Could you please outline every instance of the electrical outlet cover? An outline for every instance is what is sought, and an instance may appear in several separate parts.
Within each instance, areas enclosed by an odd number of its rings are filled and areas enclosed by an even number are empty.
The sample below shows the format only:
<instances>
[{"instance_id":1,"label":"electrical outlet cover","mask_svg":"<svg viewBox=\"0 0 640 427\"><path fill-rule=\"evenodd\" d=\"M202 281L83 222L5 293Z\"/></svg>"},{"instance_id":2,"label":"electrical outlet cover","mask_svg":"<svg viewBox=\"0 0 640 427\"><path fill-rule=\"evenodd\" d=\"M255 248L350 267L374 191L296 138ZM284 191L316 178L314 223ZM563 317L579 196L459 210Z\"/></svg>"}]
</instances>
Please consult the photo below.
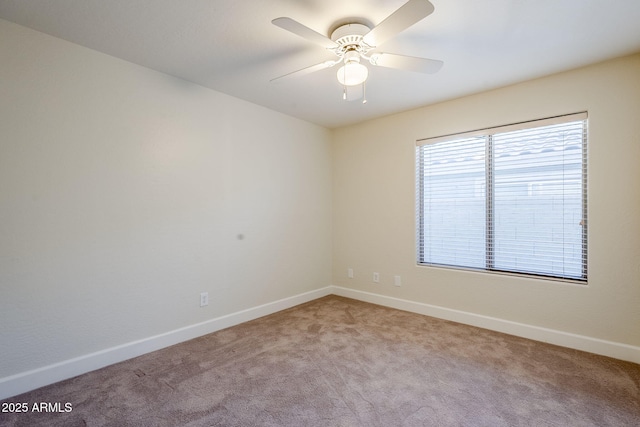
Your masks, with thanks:
<instances>
[{"instance_id":1,"label":"electrical outlet cover","mask_svg":"<svg viewBox=\"0 0 640 427\"><path fill-rule=\"evenodd\" d=\"M209 301L208 292L204 292L200 294L200 306L203 307L208 305Z\"/></svg>"}]
</instances>

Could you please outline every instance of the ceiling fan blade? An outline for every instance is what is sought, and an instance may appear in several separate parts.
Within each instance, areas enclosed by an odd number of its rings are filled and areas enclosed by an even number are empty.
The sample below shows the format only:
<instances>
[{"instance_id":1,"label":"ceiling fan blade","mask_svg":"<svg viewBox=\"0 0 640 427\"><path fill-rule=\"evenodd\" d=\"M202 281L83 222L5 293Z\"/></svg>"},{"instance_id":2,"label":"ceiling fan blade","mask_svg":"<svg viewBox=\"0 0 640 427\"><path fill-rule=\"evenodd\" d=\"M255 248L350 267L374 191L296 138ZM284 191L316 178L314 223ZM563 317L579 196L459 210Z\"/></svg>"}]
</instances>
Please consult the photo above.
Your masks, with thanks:
<instances>
[{"instance_id":1,"label":"ceiling fan blade","mask_svg":"<svg viewBox=\"0 0 640 427\"><path fill-rule=\"evenodd\" d=\"M317 64L283 75L270 80L270 82L277 82L285 80L291 78L295 78L303 76L324 69L329 68L333 66L340 61L325 61L325 62Z\"/></svg>"},{"instance_id":2,"label":"ceiling fan blade","mask_svg":"<svg viewBox=\"0 0 640 427\"><path fill-rule=\"evenodd\" d=\"M338 45L333 41L327 37L311 29L288 17L281 17L272 20L272 23L277 26L301 37L305 39L328 49L337 47Z\"/></svg>"},{"instance_id":3,"label":"ceiling fan blade","mask_svg":"<svg viewBox=\"0 0 640 427\"><path fill-rule=\"evenodd\" d=\"M363 37L363 41L370 46L374 47L379 45L431 14L434 10L434 6L427 0L410 0L402 6L384 20L370 31Z\"/></svg>"},{"instance_id":4,"label":"ceiling fan blade","mask_svg":"<svg viewBox=\"0 0 640 427\"><path fill-rule=\"evenodd\" d=\"M411 71L429 74L437 73L443 66L443 61L431 59L386 53L376 53L372 55L370 60L371 64L384 67Z\"/></svg>"}]
</instances>

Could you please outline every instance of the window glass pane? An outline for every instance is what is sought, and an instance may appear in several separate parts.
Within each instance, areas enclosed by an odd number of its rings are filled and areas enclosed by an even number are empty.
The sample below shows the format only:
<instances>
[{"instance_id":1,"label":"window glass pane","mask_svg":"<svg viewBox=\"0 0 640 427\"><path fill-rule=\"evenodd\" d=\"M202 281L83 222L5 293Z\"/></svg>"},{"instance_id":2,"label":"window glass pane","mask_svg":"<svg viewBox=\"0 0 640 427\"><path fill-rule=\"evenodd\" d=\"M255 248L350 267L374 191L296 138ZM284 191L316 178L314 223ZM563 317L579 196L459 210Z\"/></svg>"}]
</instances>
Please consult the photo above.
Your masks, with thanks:
<instances>
[{"instance_id":1,"label":"window glass pane","mask_svg":"<svg viewBox=\"0 0 640 427\"><path fill-rule=\"evenodd\" d=\"M493 249L493 269L578 278L582 276L582 224L582 156L583 122L571 123L493 135L494 194L492 224L494 228Z\"/></svg>"},{"instance_id":2,"label":"window glass pane","mask_svg":"<svg viewBox=\"0 0 640 427\"><path fill-rule=\"evenodd\" d=\"M420 245L420 262L427 263L484 268L485 250L485 137L480 137L443 142L419 147L419 173L422 174L421 229L419 233Z\"/></svg>"}]
</instances>

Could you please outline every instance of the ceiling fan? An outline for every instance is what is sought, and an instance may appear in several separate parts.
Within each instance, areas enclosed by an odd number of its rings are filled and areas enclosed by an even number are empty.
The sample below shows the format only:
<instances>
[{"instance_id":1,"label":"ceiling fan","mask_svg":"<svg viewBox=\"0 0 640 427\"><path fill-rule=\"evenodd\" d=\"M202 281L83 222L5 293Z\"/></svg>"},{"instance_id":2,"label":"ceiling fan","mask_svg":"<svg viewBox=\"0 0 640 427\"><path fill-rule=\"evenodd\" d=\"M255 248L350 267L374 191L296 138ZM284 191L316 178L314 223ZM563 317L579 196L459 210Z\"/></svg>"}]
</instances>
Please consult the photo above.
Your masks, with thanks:
<instances>
[{"instance_id":1,"label":"ceiling fan","mask_svg":"<svg viewBox=\"0 0 640 427\"><path fill-rule=\"evenodd\" d=\"M368 74L368 68L360 62L364 59L372 65L430 74L438 72L444 63L438 60L375 51L378 46L429 15L434 11L434 6L427 0L410 0L373 28L361 22L354 22L342 25L335 29L329 37L323 35L288 17L280 17L271 21L277 26L325 48L336 55L337 59L323 62L289 73L271 80L272 82L305 75L343 63L337 73L337 79L343 87L343 100L353 100L362 98L366 104L365 84Z\"/></svg>"}]
</instances>

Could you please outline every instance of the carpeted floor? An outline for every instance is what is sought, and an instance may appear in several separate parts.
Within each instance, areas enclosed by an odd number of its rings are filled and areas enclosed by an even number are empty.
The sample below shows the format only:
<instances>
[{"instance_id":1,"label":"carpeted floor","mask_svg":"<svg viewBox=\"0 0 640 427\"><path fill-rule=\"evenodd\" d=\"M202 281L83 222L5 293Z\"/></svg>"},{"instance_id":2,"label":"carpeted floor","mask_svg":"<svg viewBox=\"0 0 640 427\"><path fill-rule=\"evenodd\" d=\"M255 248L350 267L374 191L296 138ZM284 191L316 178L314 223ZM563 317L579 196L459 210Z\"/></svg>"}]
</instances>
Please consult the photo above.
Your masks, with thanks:
<instances>
[{"instance_id":1,"label":"carpeted floor","mask_svg":"<svg viewBox=\"0 0 640 427\"><path fill-rule=\"evenodd\" d=\"M4 402L49 403L58 403L62 413L0 413L1 426L188 426L492 426L640 426L640 365L621 361L339 297L329 296L256 320L8 399ZM67 402L72 411L64 412Z\"/></svg>"}]
</instances>

